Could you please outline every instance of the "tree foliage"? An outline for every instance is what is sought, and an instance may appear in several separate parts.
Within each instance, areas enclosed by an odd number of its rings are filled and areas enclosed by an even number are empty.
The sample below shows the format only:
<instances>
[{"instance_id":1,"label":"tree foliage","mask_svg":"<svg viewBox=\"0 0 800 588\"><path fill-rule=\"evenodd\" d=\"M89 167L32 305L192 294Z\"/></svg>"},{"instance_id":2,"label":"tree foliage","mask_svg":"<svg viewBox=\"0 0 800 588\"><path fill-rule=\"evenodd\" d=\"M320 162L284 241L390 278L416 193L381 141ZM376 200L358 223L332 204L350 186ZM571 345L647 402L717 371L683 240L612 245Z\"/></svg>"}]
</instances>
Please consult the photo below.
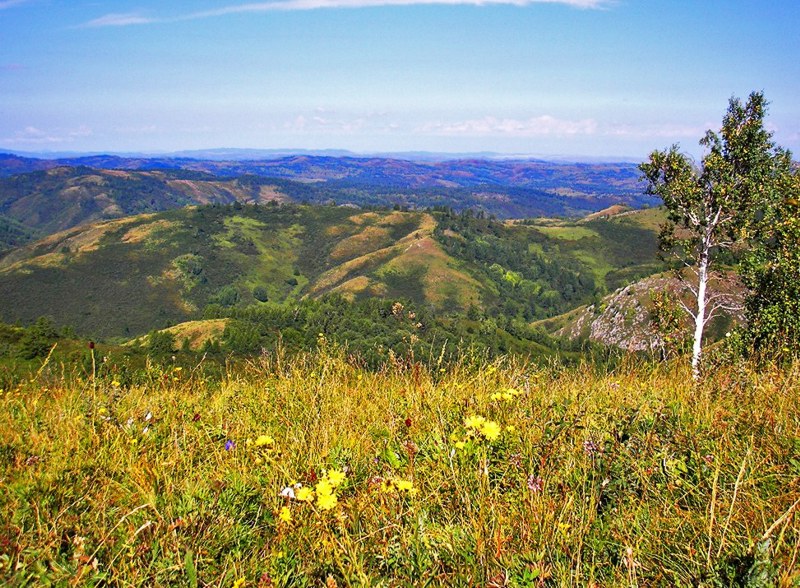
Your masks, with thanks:
<instances>
[{"instance_id":1,"label":"tree foliage","mask_svg":"<svg viewBox=\"0 0 800 588\"><path fill-rule=\"evenodd\" d=\"M692 357L693 375L698 378L704 328L717 311L725 307L726 298L709 290L709 284L715 279L715 259L720 251L732 247L752 223L752 213L771 195L776 162L784 155L774 145L764 123L767 103L762 93L753 92L744 105L739 99L731 98L719 134L709 130L700 142L706 150L699 167L675 145L664 151L654 151L640 167L648 184L648 193L661 197L668 212L668 220L662 229L660 241L663 250L674 253L684 264L681 274L693 296L694 304L683 306L694 322Z\"/></svg>"},{"instance_id":2,"label":"tree foliage","mask_svg":"<svg viewBox=\"0 0 800 588\"><path fill-rule=\"evenodd\" d=\"M749 291L746 301L747 328L745 333L747 346L759 354L776 357L797 356L800 351L800 175L793 165L789 152L780 152L776 158L772 176L766 186L764 203L756 212L746 233L750 245L742 265L742 278Z\"/></svg>"}]
</instances>

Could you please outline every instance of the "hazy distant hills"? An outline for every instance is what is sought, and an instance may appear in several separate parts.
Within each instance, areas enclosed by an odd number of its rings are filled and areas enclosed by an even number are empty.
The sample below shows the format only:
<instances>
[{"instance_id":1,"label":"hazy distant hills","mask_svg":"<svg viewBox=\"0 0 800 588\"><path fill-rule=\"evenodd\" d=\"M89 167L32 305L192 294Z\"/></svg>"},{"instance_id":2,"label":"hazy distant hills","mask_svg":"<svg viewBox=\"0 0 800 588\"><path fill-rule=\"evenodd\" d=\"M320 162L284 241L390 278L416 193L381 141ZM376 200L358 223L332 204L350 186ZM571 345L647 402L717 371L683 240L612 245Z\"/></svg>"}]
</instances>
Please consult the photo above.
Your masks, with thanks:
<instances>
[{"instance_id":1,"label":"hazy distant hills","mask_svg":"<svg viewBox=\"0 0 800 588\"><path fill-rule=\"evenodd\" d=\"M196 172L182 171L131 171L82 167L55 167L47 170L27 173L0 179L0 218L41 235L49 234L88 222L150 212L155 212L199 204L246 202L264 202L275 199L284 200L288 198L277 187L267 184L258 178L241 179L217 177ZM308 190L299 184L293 194L300 199Z\"/></svg>"},{"instance_id":2,"label":"hazy distant hills","mask_svg":"<svg viewBox=\"0 0 800 588\"><path fill-rule=\"evenodd\" d=\"M385 157L326 156L301 154L263 159L220 159L227 152L223 151L213 156L214 152L199 152L211 156L205 159L175 156L154 157L95 155L47 160L0 153L0 177L63 166L76 167L83 166L102 169L147 170L189 170L206 172L224 176L255 175L305 181L321 181L353 185L369 185L414 188L497 186L511 188L533 188L545 190L573 191L577 195L613 195L630 198L642 197L642 187L639 182L640 174L635 163L577 163L479 158L440 160L406 159Z\"/></svg>"},{"instance_id":3,"label":"hazy distant hills","mask_svg":"<svg viewBox=\"0 0 800 588\"><path fill-rule=\"evenodd\" d=\"M643 193L636 165L627 163L563 163L480 159L436 161L308 155L299 155L257 160L234 160L97 155L47 160L0 153L0 250L16 246L37 235L41 236L88 222L148 212L155 212L195 204L278 201L375 207L478 209L501 218L518 218L538 216L581 216L617 204L638 207L658 202Z\"/></svg>"}]
</instances>

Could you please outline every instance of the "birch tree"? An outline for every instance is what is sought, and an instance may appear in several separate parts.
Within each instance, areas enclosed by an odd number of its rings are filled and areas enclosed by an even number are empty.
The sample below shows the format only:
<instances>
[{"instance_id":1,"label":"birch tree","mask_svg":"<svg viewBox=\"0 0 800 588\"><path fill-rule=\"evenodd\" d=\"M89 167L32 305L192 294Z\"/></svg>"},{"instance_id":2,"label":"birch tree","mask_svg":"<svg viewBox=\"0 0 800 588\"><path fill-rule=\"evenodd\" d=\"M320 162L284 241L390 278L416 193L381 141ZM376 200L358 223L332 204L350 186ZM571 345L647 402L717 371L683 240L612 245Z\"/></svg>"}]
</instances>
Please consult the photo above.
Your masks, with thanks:
<instances>
[{"instance_id":1,"label":"birch tree","mask_svg":"<svg viewBox=\"0 0 800 588\"><path fill-rule=\"evenodd\" d=\"M731 99L719 134L709 130L700 142L705 151L699 166L676 145L667 150L652 152L647 161L639 166L647 183L648 193L661 197L667 211L668 221L661 227L660 242L662 250L675 254L685 267L679 274L692 295L691 305L680 301L693 323L691 364L694 379L699 379L704 329L718 311L728 308L729 298L709 291L709 284L715 274L716 262L719 252L732 247L763 196L776 154L771 134L763 127L767 104L762 93L751 93L746 105L736 98Z\"/></svg>"}]
</instances>

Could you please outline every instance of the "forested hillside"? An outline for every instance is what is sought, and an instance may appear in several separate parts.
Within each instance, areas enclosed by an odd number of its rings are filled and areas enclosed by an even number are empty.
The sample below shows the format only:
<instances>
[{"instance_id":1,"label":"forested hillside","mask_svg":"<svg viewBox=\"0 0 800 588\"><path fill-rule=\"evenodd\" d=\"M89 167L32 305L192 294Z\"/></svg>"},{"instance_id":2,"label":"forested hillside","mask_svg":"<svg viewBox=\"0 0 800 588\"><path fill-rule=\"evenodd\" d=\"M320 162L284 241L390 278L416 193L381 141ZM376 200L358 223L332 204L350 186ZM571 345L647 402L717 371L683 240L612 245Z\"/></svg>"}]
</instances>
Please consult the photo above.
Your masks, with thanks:
<instances>
[{"instance_id":1,"label":"forested hillside","mask_svg":"<svg viewBox=\"0 0 800 588\"><path fill-rule=\"evenodd\" d=\"M472 212L458 213L445 209L429 212L361 211L339 206L243 205L208 205L137 216L74 228L10 252L0 259L0 294L8 303L2 308L3 320L31 322L41 315L51 316L58 325L72 324L79 332L100 336L128 337L201 316L209 306L222 309L300 300L335 293L354 300L372 298L408 302L442 316L454 313L522 325L534 320L553 316L590 302L624 281L658 271L654 231L636 224L634 216L585 223L565 222L527 225L497 221ZM621 247L637 252L631 258L606 254Z\"/></svg>"}]
</instances>

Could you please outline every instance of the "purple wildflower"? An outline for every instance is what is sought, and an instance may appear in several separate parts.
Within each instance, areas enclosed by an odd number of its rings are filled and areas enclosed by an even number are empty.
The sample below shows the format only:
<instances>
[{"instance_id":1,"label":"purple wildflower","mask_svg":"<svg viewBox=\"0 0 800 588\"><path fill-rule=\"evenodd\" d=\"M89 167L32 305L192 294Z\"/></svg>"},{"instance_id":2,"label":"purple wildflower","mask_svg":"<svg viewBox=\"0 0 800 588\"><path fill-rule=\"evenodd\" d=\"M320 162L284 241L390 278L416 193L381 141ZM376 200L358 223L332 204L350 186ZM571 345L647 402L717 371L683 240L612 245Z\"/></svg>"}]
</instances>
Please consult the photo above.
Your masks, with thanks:
<instances>
[{"instance_id":1,"label":"purple wildflower","mask_svg":"<svg viewBox=\"0 0 800 588\"><path fill-rule=\"evenodd\" d=\"M533 474L528 477L527 486L530 491L534 493L538 493L542 491L544 482L542 478Z\"/></svg>"},{"instance_id":2,"label":"purple wildflower","mask_svg":"<svg viewBox=\"0 0 800 588\"><path fill-rule=\"evenodd\" d=\"M231 451L235 446L235 442L229 439L230 440L227 440L224 447L226 451Z\"/></svg>"},{"instance_id":3,"label":"purple wildflower","mask_svg":"<svg viewBox=\"0 0 800 588\"><path fill-rule=\"evenodd\" d=\"M596 442L590 439L583 442L583 447L584 451L587 455L592 456L600 451L600 449Z\"/></svg>"}]
</instances>

